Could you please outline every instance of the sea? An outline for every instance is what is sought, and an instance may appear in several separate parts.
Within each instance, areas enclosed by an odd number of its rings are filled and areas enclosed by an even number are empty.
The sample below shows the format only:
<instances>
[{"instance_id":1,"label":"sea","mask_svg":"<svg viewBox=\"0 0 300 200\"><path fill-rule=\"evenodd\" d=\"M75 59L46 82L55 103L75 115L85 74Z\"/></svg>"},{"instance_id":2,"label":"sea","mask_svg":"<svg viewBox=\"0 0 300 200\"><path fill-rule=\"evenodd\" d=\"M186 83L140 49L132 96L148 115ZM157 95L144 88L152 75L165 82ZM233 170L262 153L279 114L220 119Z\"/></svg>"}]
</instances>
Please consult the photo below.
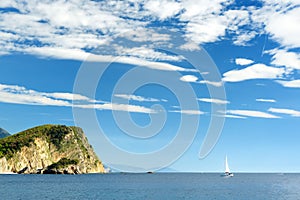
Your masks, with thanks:
<instances>
[{"instance_id":1,"label":"sea","mask_svg":"<svg viewBox=\"0 0 300 200\"><path fill-rule=\"evenodd\" d=\"M61 199L82 200L113 199L117 200L122 199L126 200L135 199L139 199L143 200L154 199L162 200L185 199L199 200L203 199L224 200L228 199L231 200L254 200L258 199L265 200L281 199L288 200L295 200L300 199L300 174L264 173L255 174L253 173L236 173L234 177L223 178L217 173L163 173L143 174L121 173L113 173L109 174L96 174L74 175L0 175L0 200L32 200L39 199L56 200Z\"/></svg>"}]
</instances>

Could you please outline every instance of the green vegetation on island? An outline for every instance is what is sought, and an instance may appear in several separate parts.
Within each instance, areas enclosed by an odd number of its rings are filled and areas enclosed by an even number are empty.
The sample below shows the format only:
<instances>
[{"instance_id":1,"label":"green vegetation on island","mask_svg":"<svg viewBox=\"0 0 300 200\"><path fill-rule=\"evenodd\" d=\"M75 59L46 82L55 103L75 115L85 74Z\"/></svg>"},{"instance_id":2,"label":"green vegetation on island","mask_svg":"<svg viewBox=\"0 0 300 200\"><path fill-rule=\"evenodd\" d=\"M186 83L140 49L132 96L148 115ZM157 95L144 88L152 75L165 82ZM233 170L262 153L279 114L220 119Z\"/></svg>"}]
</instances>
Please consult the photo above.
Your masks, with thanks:
<instances>
[{"instance_id":1,"label":"green vegetation on island","mask_svg":"<svg viewBox=\"0 0 300 200\"><path fill-rule=\"evenodd\" d=\"M17 151L21 150L21 148L25 146L28 147L30 146L33 141L34 143L35 138L42 138L53 144L57 147L59 147L61 141L64 135L66 135L68 132L69 127L62 125L58 126L48 125L44 125L42 126L36 127L5 138L1 139L0 142L0 158L4 156L8 159L12 157Z\"/></svg>"},{"instance_id":2,"label":"green vegetation on island","mask_svg":"<svg viewBox=\"0 0 300 200\"><path fill-rule=\"evenodd\" d=\"M68 166L69 165L77 165L79 161L77 160L72 160L65 158L60 159L58 162L51 164L49 167L48 165L48 169L60 169Z\"/></svg>"}]
</instances>

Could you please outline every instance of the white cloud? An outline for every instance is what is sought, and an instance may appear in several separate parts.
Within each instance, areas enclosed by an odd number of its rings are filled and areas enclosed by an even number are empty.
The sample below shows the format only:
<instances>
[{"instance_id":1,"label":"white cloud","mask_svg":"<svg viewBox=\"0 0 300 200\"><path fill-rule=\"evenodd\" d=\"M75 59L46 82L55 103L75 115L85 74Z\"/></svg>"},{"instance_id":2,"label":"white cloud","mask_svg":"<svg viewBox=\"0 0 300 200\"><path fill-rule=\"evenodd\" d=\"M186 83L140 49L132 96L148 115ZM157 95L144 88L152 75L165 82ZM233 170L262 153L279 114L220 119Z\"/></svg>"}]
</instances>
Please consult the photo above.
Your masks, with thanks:
<instances>
[{"instance_id":1,"label":"white cloud","mask_svg":"<svg viewBox=\"0 0 300 200\"><path fill-rule=\"evenodd\" d=\"M207 18L206 20L200 19L196 19L188 23L186 27L186 37L196 43L201 44L201 43L214 42L220 40L220 37L225 35L226 31L226 25L223 23L222 18L215 16L211 17L213 18Z\"/></svg>"},{"instance_id":2,"label":"white cloud","mask_svg":"<svg viewBox=\"0 0 300 200\"><path fill-rule=\"evenodd\" d=\"M240 46L244 46L248 45L248 42L252 40L258 33L254 30L243 29L242 27L245 26L250 26L252 25L251 20L251 11L247 8L243 8L239 10L237 9L225 11L224 16L226 17L227 27L227 32L232 33L233 35L233 44Z\"/></svg>"},{"instance_id":3,"label":"white cloud","mask_svg":"<svg viewBox=\"0 0 300 200\"><path fill-rule=\"evenodd\" d=\"M122 31L123 30L118 31L120 32L118 36L121 37L123 37L132 41L137 42L149 42L153 43L160 44L161 41L163 43L169 41L171 37L167 34L158 33L154 30L148 28L142 27L131 27L133 28L129 29L128 28Z\"/></svg>"},{"instance_id":4,"label":"white cloud","mask_svg":"<svg viewBox=\"0 0 300 200\"><path fill-rule=\"evenodd\" d=\"M88 49L95 49L105 47L110 47L112 52L107 55L99 55L98 61L108 60L105 56L117 56L124 51L119 52L113 44L129 40L125 55L121 60L124 63L137 64L144 63L142 66L154 69L186 71L183 67L153 62L147 64L144 60L168 60L177 59L176 56L165 55L152 49L175 45L176 41L170 30L152 26L156 20L176 19L176 28L182 31L179 39L186 42L177 48L187 50L200 50L199 44L231 38L236 45L244 45L258 34L269 33L270 38L278 42L285 49L300 47L298 36L300 35L300 27L296 25L300 18L300 11L299 2L293 1L263 1L263 8L245 7L228 9L228 5L235 3L231 0L186 0L182 1L172 0L135 1L131 0L117 1L119 0L98 1L86 0L56 1L52 0L46 1L31 0L26 2L15 0L1 1L0 6L7 7L14 7L21 12L6 12L0 14L0 50L0 56L14 52L28 53L41 56L62 59L84 60L87 56ZM291 66L295 69L299 69L298 61L294 62L296 54L288 50L288 56L286 60L274 55L273 65L284 66ZM140 48L145 43L151 43L153 48ZM136 53L128 54L128 48L136 49ZM128 59L129 56L137 57L142 60ZM173 29L173 21L171 20L170 24Z\"/></svg>"},{"instance_id":5,"label":"white cloud","mask_svg":"<svg viewBox=\"0 0 300 200\"><path fill-rule=\"evenodd\" d=\"M239 45L244 45L251 40L258 34L260 34L255 31L242 28L245 26L252 26L251 17L251 9L245 7L238 9L226 9L226 6L234 2L230 0L213 0L209 1L203 0L187 0L182 2L183 11L179 19L184 22L187 22L186 28L186 33L185 38L196 43L200 43L214 42L222 39L226 37L226 33L233 35L232 39L234 44Z\"/></svg>"},{"instance_id":6,"label":"white cloud","mask_svg":"<svg viewBox=\"0 0 300 200\"><path fill-rule=\"evenodd\" d=\"M240 33L236 36L234 38L233 44L240 46L245 46L249 45L249 41L251 41L258 33L255 31L247 31Z\"/></svg>"},{"instance_id":7,"label":"white cloud","mask_svg":"<svg viewBox=\"0 0 300 200\"><path fill-rule=\"evenodd\" d=\"M16 7L16 3L13 1L0 1L0 7L5 8L11 8Z\"/></svg>"},{"instance_id":8,"label":"white cloud","mask_svg":"<svg viewBox=\"0 0 300 200\"><path fill-rule=\"evenodd\" d=\"M107 110L121 111L139 113L144 113L148 114L152 113L156 113L157 111L142 106L126 104L125 104L106 103L102 104L84 104L74 105L75 107L89 109Z\"/></svg>"},{"instance_id":9,"label":"white cloud","mask_svg":"<svg viewBox=\"0 0 300 200\"><path fill-rule=\"evenodd\" d=\"M300 80L283 81L277 80L279 81L275 81L277 82L283 86L285 87L294 88L300 88Z\"/></svg>"},{"instance_id":10,"label":"white cloud","mask_svg":"<svg viewBox=\"0 0 300 200\"><path fill-rule=\"evenodd\" d=\"M193 51L197 50L201 50L200 46L197 44L191 41L190 41L188 42L187 42L180 46L179 48L183 50Z\"/></svg>"},{"instance_id":11,"label":"white cloud","mask_svg":"<svg viewBox=\"0 0 300 200\"><path fill-rule=\"evenodd\" d=\"M223 76L224 76L222 80L226 82L237 82L246 80L257 79L273 79L281 77L285 72L286 71L282 68L279 68L267 66L263 64L254 64L254 65L244 68L240 70L235 70L229 71L223 74Z\"/></svg>"},{"instance_id":12,"label":"white cloud","mask_svg":"<svg viewBox=\"0 0 300 200\"><path fill-rule=\"evenodd\" d=\"M235 115L238 115L250 117L265 118L280 118L280 117L264 112L260 111L250 110L227 110L227 113Z\"/></svg>"},{"instance_id":13,"label":"white cloud","mask_svg":"<svg viewBox=\"0 0 300 200\"><path fill-rule=\"evenodd\" d=\"M54 92L56 93L39 93L42 95L48 97L57 99L61 99L70 101L74 100L72 101L83 101L94 102L97 100L93 100L85 96L78 94L68 93L64 93L60 92L62 93Z\"/></svg>"},{"instance_id":14,"label":"white cloud","mask_svg":"<svg viewBox=\"0 0 300 200\"><path fill-rule=\"evenodd\" d=\"M54 92L54 93L39 92L34 90L30 90L20 86L14 85L10 85L0 84L0 102L6 103L21 104L29 105L52 106L74 107L81 108L105 110L110 110L131 112L146 113L156 113L156 111L142 106L136 105L125 104L109 103L103 103L103 101L99 101L91 99L85 96L79 94L65 93ZM74 105L71 100L78 101Z\"/></svg>"},{"instance_id":15,"label":"white cloud","mask_svg":"<svg viewBox=\"0 0 300 200\"><path fill-rule=\"evenodd\" d=\"M76 49L68 49L52 47L30 47L23 51L29 52L28 53L42 56L49 57L65 59L71 59L84 61L99 62L117 62L126 64L130 64L139 66L146 67L151 69L167 71L180 71L193 72L196 70L194 69L188 69L167 63L163 62L159 62L149 61L141 58L124 56L99 55L88 53L82 50Z\"/></svg>"},{"instance_id":16,"label":"white cloud","mask_svg":"<svg viewBox=\"0 0 300 200\"><path fill-rule=\"evenodd\" d=\"M275 108L271 108L267 110L270 112L281 114L285 114L295 117L300 117L300 111L295 110L291 109Z\"/></svg>"},{"instance_id":17,"label":"white cloud","mask_svg":"<svg viewBox=\"0 0 300 200\"><path fill-rule=\"evenodd\" d=\"M198 77L197 77L193 75L185 75L181 77L180 76L180 80L186 82L196 83L205 84L211 85L216 87L220 87L224 84L223 83L222 81L216 82L218 81L214 81L202 80L198 81ZM208 73L206 72L202 72L204 73L200 73L204 75Z\"/></svg>"},{"instance_id":18,"label":"white cloud","mask_svg":"<svg viewBox=\"0 0 300 200\"><path fill-rule=\"evenodd\" d=\"M181 77L180 80L186 82L196 82L198 79L199 78L193 75L185 75Z\"/></svg>"},{"instance_id":19,"label":"white cloud","mask_svg":"<svg viewBox=\"0 0 300 200\"><path fill-rule=\"evenodd\" d=\"M78 60L83 61L88 58L90 54L82 50L78 49L72 49L57 47L46 46L44 47L29 47L25 49L23 49L23 51L29 54L37 55L43 57L48 57L60 59L67 59ZM108 61L114 58L110 56L98 56L97 57L99 60Z\"/></svg>"},{"instance_id":20,"label":"white cloud","mask_svg":"<svg viewBox=\"0 0 300 200\"><path fill-rule=\"evenodd\" d=\"M189 115L201 115L205 113L199 110L171 110L173 111L168 111L170 112L179 113Z\"/></svg>"},{"instance_id":21,"label":"white cloud","mask_svg":"<svg viewBox=\"0 0 300 200\"><path fill-rule=\"evenodd\" d=\"M228 118L242 119L247 119L245 118L247 117L234 115L228 114L224 115L223 116L223 117Z\"/></svg>"},{"instance_id":22,"label":"white cloud","mask_svg":"<svg viewBox=\"0 0 300 200\"><path fill-rule=\"evenodd\" d=\"M128 48L122 47L121 46L117 48L117 51L119 55L128 56L132 56L144 59L156 60L175 61L180 61L184 58L181 56L168 55L168 54L153 50L153 49L145 47L145 46L130 48Z\"/></svg>"},{"instance_id":23,"label":"white cloud","mask_svg":"<svg viewBox=\"0 0 300 200\"><path fill-rule=\"evenodd\" d=\"M271 34L272 38L277 41L281 44L288 47L300 47L300 42L299 38L300 32L300 27L296 25L299 23L300 19L300 12L299 1L293 9L286 9L286 5L282 7L279 12L272 12L265 20L265 25L266 25L265 29ZM276 6L277 5L272 4L271 6ZM275 11L274 7L273 8Z\"/></svg>"},{"instance_id":24,"label":"white cloud","mask_svg":"<svg viewBox=\"0 0 300 200\"><path fill-rule=\"evenodd\" d=\"M243 58L237 58L236 57L235 62L237 65L242 65L242 66L246 65L250 65L250 64L254 63L254 61L249 59Z\"/></svg>"},{"instance_id":25,"label":"white cloud","mask_svg":"<svg viewBox=\"0 0 300 200\"><path fill-rule=\"evenodd\" d=\"M206 71L205 71L204 72L200 72L201 75L206 75L210 73Z\"/></svg>"},{"instance_id":26,"label":"white cloud","mask_svg":"<svg viewBox=\"0 0 300 200\"><path fill-rule=\"evenodd\" d=\"M88 54L85 48L90 49L106 46L111 48L114 54L118 53L111 43L113 41L117 41L115 37L122 37L137 42L154 42L157 44L170 40L170 35L160 33L154 29L145 27L149 23L143 20L129 19L125 19L121 17L116 13L108 8L118 9L115 5L111 7L114 1L106 2L98 2L86 0L80 1L76 0L70 1L55 1L43 2L32 0L25 4L15 1L12 5L21 11L21 13L8 12L0 15L0 26L3 28L0 34L2 41L0 42L1 54L7 54L10 52L19 52L37 55L44 57L51 57L61 59L73 59L82 61L87 58ZM150 68L173 70L182 69L184 68L171 65L167 63L153 62L144 63L145 59L180 60L179 57L169 55L149 49L133 48L135 52L139 51L139 55L142 59L131 59L126 56L121 59L126 63L146 66ZM102 61L112 60L110 58L113 54L109 55L99 55L97 60ZM18 44L22 41L32 41L28 43ZM32 43L38 43L38 45L32 45Z\"/></svg>"},{"instance_id":27,"label":"white cloud","mask_svg":"<svg viewBox=\"0 0 300 200\"><path fill-rule=\"evenodd\" d=\"M217 87L221 87L223 84L223 82L221 81L218 82L214 81L202 80L198 82L201 84L206 84L211 85Z\"/></svg>"},{"instance_id":28,"label":"white cloud","mask_svg":"<svg viewBox=\"0 0 300 200\"><path fill-rule=\"evenodd\" d=\"M193 69L189 69L181 67L167 63L161 62L157 62L149 61L142 59L130 57L117 57L116 62L126 63L129 64L133 64L139 66L146 67L152 69L167 71L181 71L190 72L194 72L197 70ZM101 61L101 58L100 59Z\"/></svg>"},{"instance_id":29,"label":"white cloud","mask_svg":"<svg viewBox=\"0 0 300 200\"><path fill-rule=\"evenodd\" d=\"M137 101L144 102L160 102L161 100L154 98L148 98L140 96L129 94L115 94L114 96L119 98L123 98L124 99Z\"/></svg>"},{"instance_id":30,"label":"white cloud","mask_svg":"<svg viewBox=\"0 0 300 200\"><path fill-rule=\"evenodd\" d=\"M273 99L264 99L260 98L255 100L259 102L265 102L274 103L277 101Z\"/></svg>"},{"instance_id":31,"label":"white cloud","mask_svg":"<svg viewBox=\"0 0 300 200\"><path fill-rule=\"evenodd\" d=\"M235 31L239 29L239 25L240 26L248 25L249 23L249 11L247 10L242 9L240 10L234 9L236 10L229 10L224 13L225 17L227 18L228 24L228 29L232 31Z\"/></svg>"},{"instance_id":32,"label":"white cloud","mask_svg":"<svg viewBox=\"0 0 300 200\"><path fill-rule=\"evenodd\" d=\"M288 70L298 69L299 71L300 67L300 53L290 52L286 50L278 49L272 49L274 50L265 51L268 53L272 55L272 59L271 64L278 66L283 66L287 68L288 68Z\"/></svg>"},{"instance_id":33,"label":"white cloud","mask_svg":"<svg viewBox=\"0 0 300 200\"><path fill-rule=\"evenodd\" d=\"M220 104L229 104L230 102L226 100L217 99L207 98L198 98L197 100L199 101L211 103Z\"/></svg>"},{"instance_id":34,"label":"white cloud","mask_svg":"<svg viewBox=\"0 0 300 200\"><path fill-rule=\"evenodd\" d=\"M228 25L226 17L221 15L223 7L229 1L225 0L213 0L209 1L203 0L187 0L182 2L183 11L179 18L181 22L187 22L185 28L185 37L187 41L191 41L194 43L198 44L217 41L225 35L227 26Z\"/></svg>"},{"instance_id":35,"label":"white cloud","mask_svg":"<svg viewBox=\"0 0 300 200\"><path fill-rule=\"evenodd\" d=\"M165 20L165 19L173 16L178 13L181 9L181 5L178 2L170 0L154 0L150 1L147 1L145 5L144 6L145 9L149 10L156 16L161 20Z\"/></svg>"},{"instance_id":36,"label":"white cloud","mask_svg":"<svg viewBox=\"0 0 300 200\"><path fill-rule=\"evenodd\" d=\"M63 99L62 98L58 99L51 98L44 95L42 95L46 93L40 93L33 90L28 90L24 87L22 87L14 85L10 85L0 84L0 102L9 103L19 104L38 105L60 106L71 106L70 102ZM67 96L68 99L70 96L69 94L62 94L61 97L66 96Z\"/></svg>"},{"instance_id":37,"label":"white cloud","mask_svg":"<svg viewBox=\"0 0 300 200\"><path fill-rule=\"evenodd\" d=\"M221 114L217 114L214 116L227 118L242 119L246 119L247 117L246 116L242 116L238 115L228 114L226 110L220 110L216 112L220 113Z\"/></svg>"},{"instance_id":38,"label":"white cloud","mask_svg":"<svg viewBox=\"0 0 300 200\"><path fill-rule=\"evenodd\" d=\"M299 34L300 36L300 27L297 25L300 19L300 9L299 4L300 4L298 0L293 0L281 1L277 0L275 1L267 0L263 0L263 6L260 8L251 9L251 15L252 25L258 32L258 34L264 33L268 34L269 38L276 42L280 44L280 46L288 49L293 48L300 48Z\"/></svg>"},{"instance_id":39,"label":"white cloud","mask_svg":"<svg viewBox=\"0 0 300 200\"><path fill-rule=\"evenodd\" d=\"M183 21L187 21L199 16L201 16L210 15L214 13L219 14L221 11L223 7L222 4L224 4L229 1L225 0L213 0L209 1L203 0L186 0L181 2L184 9L184 11L181 16L180 16Z\"/></svg>"}]
</instances>

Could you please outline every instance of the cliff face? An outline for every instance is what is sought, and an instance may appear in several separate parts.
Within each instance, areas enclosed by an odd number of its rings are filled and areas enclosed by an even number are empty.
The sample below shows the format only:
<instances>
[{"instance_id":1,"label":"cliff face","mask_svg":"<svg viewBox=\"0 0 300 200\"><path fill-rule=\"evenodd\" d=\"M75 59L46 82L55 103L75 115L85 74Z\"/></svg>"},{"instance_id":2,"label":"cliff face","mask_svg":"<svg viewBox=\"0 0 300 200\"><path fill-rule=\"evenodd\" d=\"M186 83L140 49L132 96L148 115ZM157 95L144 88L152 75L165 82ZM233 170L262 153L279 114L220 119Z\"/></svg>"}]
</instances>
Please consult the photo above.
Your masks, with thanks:
<instances>
[{"instance_id":1,"label":"cliff face","mask_svg":"<svg viewBox=\"0 0 300 200\"><path fill-rule=\"evenodd\" d=\"M88 142L81 128L75 127L70 127L58 125L45 125L30 129L14 135L1 139L0 140L0 173L7 173L11 172L18 173L31 173L58 174L62 173L67 174L96 173L104 173L104 167Z\"/></svg>"}]
</instances>

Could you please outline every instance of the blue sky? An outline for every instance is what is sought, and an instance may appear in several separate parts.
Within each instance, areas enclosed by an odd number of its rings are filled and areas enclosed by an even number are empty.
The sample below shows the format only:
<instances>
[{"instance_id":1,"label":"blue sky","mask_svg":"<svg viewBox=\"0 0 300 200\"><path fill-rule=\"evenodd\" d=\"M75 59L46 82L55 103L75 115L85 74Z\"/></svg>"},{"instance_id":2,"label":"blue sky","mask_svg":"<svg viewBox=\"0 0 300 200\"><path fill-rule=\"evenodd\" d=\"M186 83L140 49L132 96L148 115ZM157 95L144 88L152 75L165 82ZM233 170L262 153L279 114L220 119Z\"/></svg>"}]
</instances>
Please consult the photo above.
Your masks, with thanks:
<instances>
[{"instance_id":1,"label":"blue sky","mask_svg":"<svg viewBox=\"0 0 300 200\"><path fill-rule=\"evenodd\" d=\"M298 127L300 114L299 94L300 82L299 72L300 66L300 28L298 24L300 20L300 0L278 1L263 0L259 1L200 0L104 1L77 0L19 1L0 1L0 126L12 134L40 124L55 124L80 125L85 131L96 152L106 165L111 165L117 168L124 166L143 167L140 158L126 163L130 159L122 154L105 151L103 139L108 138L111 143L121 151L149 156L149 166L155 162L154 169L164 166L179 171L214 172L223 170L225 153L229 158L229 163L232 171L243 172L300 172ZM209 155L200 160L199 154L207 136L214 134L217 138L209 145ZM219 133L210 133L209 124L213 121L222 124L225 119L224 127ZM173 143L177 144L167 155L162 154L155 159L155 152L161 152ZM93 124L94 120L90 118L92 111L96 113L97 126ZM181 134L178 145L175 139ZM181 126L185 132L179 132Z\"/></svg>"}]
</instances>

